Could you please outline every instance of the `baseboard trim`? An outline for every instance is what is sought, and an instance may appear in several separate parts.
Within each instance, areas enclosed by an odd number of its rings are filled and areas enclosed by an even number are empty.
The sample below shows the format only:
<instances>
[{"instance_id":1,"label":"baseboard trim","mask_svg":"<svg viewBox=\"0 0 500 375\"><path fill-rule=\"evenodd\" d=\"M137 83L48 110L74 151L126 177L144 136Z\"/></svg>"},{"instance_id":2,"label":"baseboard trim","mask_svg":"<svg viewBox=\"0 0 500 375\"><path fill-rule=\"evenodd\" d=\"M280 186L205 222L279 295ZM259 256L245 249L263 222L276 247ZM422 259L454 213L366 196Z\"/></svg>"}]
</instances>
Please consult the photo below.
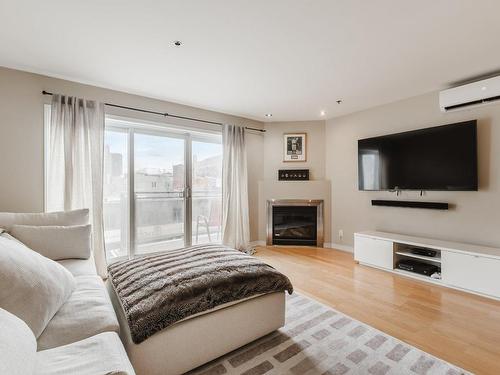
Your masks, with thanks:
<instances>
[{"instance_id":1,"label":"baseboard trim","mask_svg":"<svg viewBox=\"0 0 500 375\"><path fill-rule=\"evenodd\" d=\"M266 241L258 240L256 241L252 241L248 244L252 247L261 246L266 246Z\"/></svg>"},{"instance_id":2,"label":"baseboard trim","mask_svg":"<svg viewBox=\"0 0 500 375\"><path fill-rule=\"evenodd\" d=\"M353 246L351 246L343 244L333 243L327 243L326 241L323 245L323 249L324 248L334 249L346 252L353 253ZM260 246L265 247L266 245L266 241L262 240L258 240L256 241L252 241L249 243L251 247L255 247Z\"/></svg>"},{"instance_id":3,"label":"baseboard trim","mask_svg":"<svg viewBox=\"0 0 500 375\"><path fill-rule=\"evenodd\" d=\"M346 244L330 243L324 243L324 248L327 248L334 249L346 252L353 253L354 251L353 246L345 245Z\"/></svg>"}]
</instances>

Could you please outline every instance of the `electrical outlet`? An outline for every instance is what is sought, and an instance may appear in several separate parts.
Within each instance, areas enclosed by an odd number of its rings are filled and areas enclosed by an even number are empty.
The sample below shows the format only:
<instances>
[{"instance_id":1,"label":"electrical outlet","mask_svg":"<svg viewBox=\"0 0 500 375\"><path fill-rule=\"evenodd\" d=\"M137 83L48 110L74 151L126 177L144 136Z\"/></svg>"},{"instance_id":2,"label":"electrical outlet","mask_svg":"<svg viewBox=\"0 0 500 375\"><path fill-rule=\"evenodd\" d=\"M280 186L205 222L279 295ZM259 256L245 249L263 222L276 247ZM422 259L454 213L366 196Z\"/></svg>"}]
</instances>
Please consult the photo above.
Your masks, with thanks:
<instances>
[{"instance_id":1,"label":"electrical outlet","mask_svg":"<svg viewBox=\"0 0 500 375\"><path fill-rule=\"evenodd\" d=\"M344 236L343 229L340 229L338 232L338 236L341 241L343 240L343 234Z\"/></svg>"}]
</instances>

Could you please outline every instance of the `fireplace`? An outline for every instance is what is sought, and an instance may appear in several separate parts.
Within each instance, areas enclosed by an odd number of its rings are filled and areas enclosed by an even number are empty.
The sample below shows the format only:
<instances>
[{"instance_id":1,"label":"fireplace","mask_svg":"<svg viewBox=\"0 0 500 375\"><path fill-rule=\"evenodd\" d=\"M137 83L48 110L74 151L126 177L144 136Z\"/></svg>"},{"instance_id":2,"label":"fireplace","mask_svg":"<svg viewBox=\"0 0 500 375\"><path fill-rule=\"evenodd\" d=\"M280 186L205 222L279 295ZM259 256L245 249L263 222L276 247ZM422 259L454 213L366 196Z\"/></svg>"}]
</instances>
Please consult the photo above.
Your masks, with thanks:
<instances>
[{"instance_id":1,"label":"fireplace","mask_svg":"<svg viewBox=\"0 0 500 375\"><path fill-rule=\"evenodd\" d=\"M314 246L323 247L323 200L269 200L267 203L267 210L268 214L267 223L267 245L291 245Z\"/></svg>"}]
</instances>

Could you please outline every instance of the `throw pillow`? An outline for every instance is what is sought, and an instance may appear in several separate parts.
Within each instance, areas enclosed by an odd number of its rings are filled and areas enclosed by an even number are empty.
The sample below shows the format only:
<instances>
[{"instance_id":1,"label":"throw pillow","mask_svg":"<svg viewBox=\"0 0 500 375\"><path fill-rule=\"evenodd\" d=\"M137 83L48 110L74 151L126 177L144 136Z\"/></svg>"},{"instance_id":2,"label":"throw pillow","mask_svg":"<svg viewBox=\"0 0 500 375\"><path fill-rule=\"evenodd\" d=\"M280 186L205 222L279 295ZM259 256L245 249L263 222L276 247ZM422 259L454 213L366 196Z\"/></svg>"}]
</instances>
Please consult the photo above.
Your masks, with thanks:
<instances>
[{"instance_id":1,"label":"throw pillow","mask_svg":"<svg viewBox=\"0 0 500 375\"><path fill-rule=\"evenodd\" d=\"M70 296L75 288L76 283L71 273L58 263L47 258L30 249L21 243L1 234L0 239L0 307L22 319L31 329L35 336L38 338L50 320Z\"/></svg>"},{"instance_id":2,"label":"throw pillow","mask_svg":"<svg viewBox=\"0 0 500 375\"><path fill-rule=\"evenodd\" d=\"M61 212L39 213L22 213L0 212L0 228L4 229L8 232L14 224L23 225L50 226L58 225L61 226L80 225L89 224L89 209L78 209L76 210Z\"/></svg>"},{"instance_id":3,"label":"throw pillow","mask_svg":"<svg viewBox=\"0 0 500 375\"><path fill-rule=\"evenodd\" d=\"M19 375L28 375L34 372L36 357L37 344L33 333L27 325L19 318L0 307L0 374Z\"/></svg>"},{"instance_id":4,"label":"throw pillow","mask_svg":"<svg viewBox=\"0 0 500 375\"><path fill-rule=\"evenodd\" d=\"M91 224L86 225L68 226L42 226L12 225L10 234L31 249L48 258L53 260L72 259L89 259L91 251Z\"/></svg>"}]
</instances>

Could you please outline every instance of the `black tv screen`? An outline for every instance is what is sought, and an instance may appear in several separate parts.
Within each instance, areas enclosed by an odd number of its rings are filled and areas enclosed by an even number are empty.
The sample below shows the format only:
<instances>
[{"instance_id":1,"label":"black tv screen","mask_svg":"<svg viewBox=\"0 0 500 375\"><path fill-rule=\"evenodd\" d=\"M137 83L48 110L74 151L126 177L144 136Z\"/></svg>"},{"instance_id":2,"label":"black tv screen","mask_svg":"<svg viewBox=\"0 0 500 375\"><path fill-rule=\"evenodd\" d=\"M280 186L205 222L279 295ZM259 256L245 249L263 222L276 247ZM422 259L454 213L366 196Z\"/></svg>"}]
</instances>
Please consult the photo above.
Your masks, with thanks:
<instances>
[{"instance_id":1,"label":"black tv screen","mask_svg":"<svg viewBox=\"0 0 500 375\"><path fill-rule=\"evenodd\" d=\"M358 182L359 190L447 190L462 191L478 189L477 165L477 120L464 122L365 139L358 140Z\"/></svg>"}]
</instances>

